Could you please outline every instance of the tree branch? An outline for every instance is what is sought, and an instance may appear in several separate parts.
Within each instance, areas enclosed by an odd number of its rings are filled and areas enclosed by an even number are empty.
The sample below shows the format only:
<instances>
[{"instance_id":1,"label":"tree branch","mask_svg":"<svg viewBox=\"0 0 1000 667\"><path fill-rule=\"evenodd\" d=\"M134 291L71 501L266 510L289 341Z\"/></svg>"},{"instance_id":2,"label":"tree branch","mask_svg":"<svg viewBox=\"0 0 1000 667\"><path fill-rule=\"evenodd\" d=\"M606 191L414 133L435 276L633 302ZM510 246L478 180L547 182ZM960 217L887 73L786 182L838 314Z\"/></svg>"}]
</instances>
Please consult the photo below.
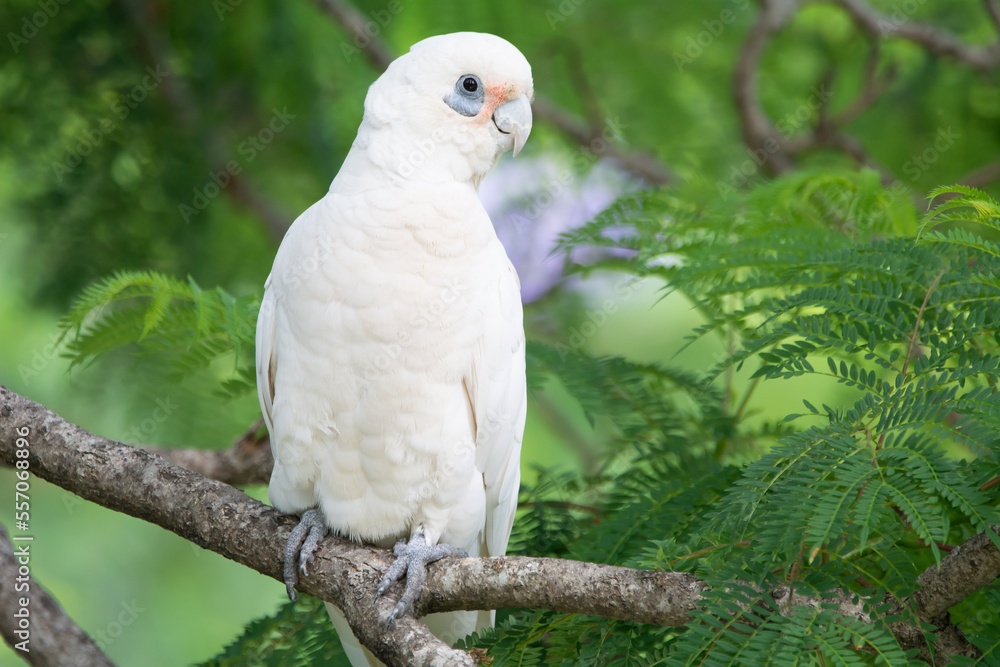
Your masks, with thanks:
<instances>
[{"instance_id":1,"label":"tree branch","mask_svg":"<svg viewBox=\"0 0 1000 667\"><path fill-rule=\"evenodd\" d=\"M985 531L970 538L942 560L940 566L927 569L916 579L921 588L914 595L921 619L932 622L974 592L995 580L1000 574L1000 552ZM1000 526L990 526L994 533L1000 533Z\"/></svg>"},{"instance_id":2,"label":"tree branch","mask_svg":"<svg viewBox=\"0 0 1000 667\"><path fill-rule=\"evenodd\" d=\"M797 7L795 0L762 0L760 12L739 54L733 80L733 90L745 145L754 152L763 151L766 156L765 168L771 173L780 174L792 169L794 164L787 150L787 137L782 137L777 128L765 111L759 97L758 88L758 72L761 59L772 36L788 22Z\"/></svg>"},{"instance_id":3,"label":"tree branch","mask_svg":"<svg viewBox=\"0 0 1000 667\"><path fill-rule=\"evenodd\" d=\"M989 14L995 28L1000 32L1000 1L996 0L984 0L988 14Z\"/></svg>"},{"instance_id":4,"label":"tree branch","mask_svg":"<svg viewBox=\"0 0 1000 667\"><path fill-rule=\"evenodd\" d=\"M1000 159L982 166L959 178L958 182L971 187L981 188L990 183L1000 178Z\"/></svg>"},{"instance_id":5,"label":"tree branch","mask_svg":"<svg viewBox=\"0 0 1000 667\"><path fill-rule=\"evenodd\" d=\"M206 548L282 582L283 546L297 521L253 499L237 489L176 466L149 452L100 437L68 422L38 404L0 387L0 460L11 466L15 462L15 428L28 426L29 472L105 507L154 523ZM468 654L448 648L412 617L399 618L387 629L386 624L394 604L389 595L376 600L374 593L381 577L392 561L388 552L340 539L328 539L311 576L301 579L299 589L340 606L359 640L384 662L403 665L453 664L474 666Z\"/></svg>"},{"instance_id":6,"label":"tree branch","mask_svg":"<svg viewBox=\"0 0 1000 667\"><path fill-rule=\"evenodd\" d=\"M28 427L29 472L101 505L159 525L199 545L282 582L283 548L296 520L249 497L237 489L176 466L151 453L89 433L34 402L0 386L0 461L11 466L15 461L17 429ZM431 566L426 584L415 611L420 614L463 609L534 608L680 627L690 621L689 613L700 605L708 585L688 573L650 571L548 558L515 557L446 559ZM377 599L374 591L393 558L387 551L329 536L321 547L310 575L300 579L298 589L341 607L359 641L390 665L475 664L467 653L448 648L412 617L404 617L385 627L395 602L392 594ZM941 569L925 572L920 581L927 585L915 599L920 622L936 622L947 653L938 645L937 655L976 655L976 650L947 619L945 610L1000 574L1000 553L984 535L968 541L944 560ZM891 626L898 639L911 647L925 645L921 629L900 621ZM802 604L816 604L816 600L802 599Z\"/></svg>"},{"instance_id":7,"label":"tree branch","mask_svg":"<svg viewBox=\"0 0 1000 667\"><path fill-rule=\"evenodd\" d=\"M213 449L142 447L147 451L157 455L174 464L214 480L234 486L242 486L268 483L274 464L266 431L261 432L264 420L258 420L246 433L234 442L231 448L223 450Z\"/></svg>"},{"instance_id":8,"label":"tree branch","mask_svg":"<svg viewBox=\"0 0 1000 667\"><path fill-rule=\"evenodd\" d=\"M384 71L395 57L393 51L389 45L377 35L371 36L365 32L365 25L368 21L367 17L350 4L339 0L316 0L316 4L350 35L353 43L363 54L376 71Z\"/></svg>"},{"instance_id":9,"label":"tree branch","mask_svg":"<svg viewBox=\"0 0 1000 667\"><path fill-rule=\"evenodd\" d=\"M892 67L883 81L878 76L879 49L877 40L873 45L866 60L864 85L860 95L844 110L834 115L829 112L835 73L831 70L826 73L819 85L815 100L818 116L815 126L793 137L780 130L768 115L760 100L758 86L758 72L763 55L772 37L790 21L798 7L797 0L762 0L760 13L741 51L734 74L733 91L745 145L756 154L766 154L764 168L772 174L782 174L794 168L794 157L800 153L821 148L834 148L850 156L859 164L877 169L885 183L893 181L893 175L869 156L857 140L842 132L841 128L873 105L884 92L895 73Z\"/></svg>"},{"instance_id":10,"label":"tree branch","mask_svg":"<svg viewBox=\"0 0 1000 667\"><path fill-rule=\"evenodd\" d=\"M230 173L230 182L221 188L226 194L261 220L272 239L280 242L294 218L277 203L263 195L259 186L246 172L236 175ZM172 44L167 34L155 28L157 6L152 3L142 3L135 0L119 0L135 31L140 47L148 59L163 64L177 62ZM163 84L164 96L171 111L181 125L190 130L196 129L200 106L198 98L181 75L164 78ZM231 158L226 154L221 134L216 133L202 137L208 159L214 169L223 170Z\"/></svg>"},{"instance_id":11,"label":"tree branch","mask_svg":"<svg viewBox=\"0 0 1000 667\"><path fill-rule=\"evenodd\" d=\"M88 634L69 617L55 598L32 577L19 568L30 563L31 541L19 541L16 551L4 527L0 525L0 633L11 647L27 639L26 652L15 649L18 655L32 665L43 667L113 667L113 664ZM26 618L28 636L18 635L18 631L24 631L18 624L19 618ZM15 617L15 613L23 609L27 610L28 617ZM26 605L21 604L22 598L30 602ZM28 556L22 555L26 548Z\"/></svg>"},{"instance_id":12,"label":"tree branch","mask_svg":"<svg viewBox=\"0 0 1000 667\"><path fill-rule=\"evenodd\" d=\"M586 149L594 145L600 140L602 144L600 154L619 163L622 168L654 185L665 185L676 181L676 176L661 162L651 155L642 152L625 150L614 143L603 139L604 126L599 125L595 127L543 97L536 95L532 103L532 113Z\"/></svg>"},{"instance_id":13,"label":"tree branch","mask_svg":"<svg viewBox=\"0 0 1000 667\"><path fill-rule=\"evenodd\" d=\"M760 13L741 50L733 77L733 91L744 143L756 155L764 155L763 168L773 174L783 174L794 167L794 158L800 153L817 149L832 148L845 153L859 164L877 169L886 184L896 180L891 172L869 156L860 142L843 132L842 128L876 103L896 75L896 66L890 66L883 78L878 76L881 40L895 36L910 40L936 55L950 57L985 72L993 71L1000 62L1000 40L985 48L965 44L956 35L929 25L904 19L896 12L891 16L883 14L862 0L812 0L839 6L849 14L859 29L869 35L872 45L865 63L863 88L858 97L839 113L831 115L828 109L830 97L825 88L832 83L832 74L828 74L820 88L822 93L816 101L819 113L818 121L809 131L790 137L770 118L759 99L758 78L761 60L771 38L789 22L804 0L760 0ZM1000 1L984 0L991 19L1000 30ZM993 172L988 169L974 178L993 178Z\"/></svg>"},{"instance_id":14,"label":"tree branch","mask_svg":"<svg viewBox=\"0 0 1000 667\"><path fill-rule=\"evenodd\" d=\"M992 71L1000 62L1000 41L984 48L968 45L951 32L927 24L900 19L896 15L890 16L882 13L862 0L824 0L840 6L848 12L860 28L876 39L882 39L889 36L896 36L918 44L928 51L937 55L954 58L985 72ZM997 6L992 1L987 3L988 12L996 21Z\"/></svg>"},{"instance_id":15,"label":"tree branch","mask_svg":"<svg viewBox=\"0 0 1000 667\"><path fill-rule=\"evenodd\" d=\"M893 63L882 78L878 76L878 67L881 57L880 41L873 41L865 63L863 90L855 100L831 119L830 124L835 127L841 127L849 123L873 106L884 93L895 78L898 72L897 66Z\"/></svg>"},{"instance_id":16,"label":"tree branch","mask_svg":"<svg viewBox=\"0 0 1000 667\"><path fill-rule=\"evenodd\" d=\"M353 46L359 50L375 70L383 71L395 57L392 48L378 35L371 36L365 32L366 17L348 3L337 0L315 0L317 5L351 36ZM602 135L604 128L601 122L585 122L549 101L536 96L532 104L532 109L535 116L547 122L566 136L585 148L591 147ZM604 141L600 154L620 163L622 168L654 185L664 185L676 180L668 168L653 156L642 152L625 150L608 141Z\"/></svg>"}]
</instances>

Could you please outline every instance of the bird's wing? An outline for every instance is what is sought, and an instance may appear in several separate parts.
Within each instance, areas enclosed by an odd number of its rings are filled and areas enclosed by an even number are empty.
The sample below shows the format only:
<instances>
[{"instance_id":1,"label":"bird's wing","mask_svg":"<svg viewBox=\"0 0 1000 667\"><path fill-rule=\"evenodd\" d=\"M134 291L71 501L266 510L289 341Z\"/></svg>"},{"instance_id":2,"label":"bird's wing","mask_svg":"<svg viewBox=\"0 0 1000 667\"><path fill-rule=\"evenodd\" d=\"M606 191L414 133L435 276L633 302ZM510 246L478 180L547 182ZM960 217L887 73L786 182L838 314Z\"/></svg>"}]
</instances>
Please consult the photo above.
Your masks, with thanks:
<instances>
[{"instance_id":1,"label":"bird's wing","mask_svg":"<svg viewBox=\"0 0 1000 667\"><path fill-rule=\"evenodd\" d=\"M258 397L264 421L271 437L271 448L273 453L275 448L273 432L272 415L272 410L274 395L274 381L276 366L276 358L274 352L275 326L276 318L275 297L271 288L271 275L265 283L265 290L257 320L255 344L256 348L256 376Z\"/></svg>"},{"instance_id":2,"label":"bird's wing","mask_svg":"<svg viewBox=\"0 0 1000 667\"><path fill-rule=\"evenodd\" d=\"M520 480L520 454L526 411L525 350L519 282L513 267L504 255L506 266L498 286L501 307L488 316L483 337L476 349L468 388L476 421L476 463L484 478L486 497L486 519L485 534L488 554L492 556L501 556L505 554L516 509Z\"/></svg>"}]
</instances>

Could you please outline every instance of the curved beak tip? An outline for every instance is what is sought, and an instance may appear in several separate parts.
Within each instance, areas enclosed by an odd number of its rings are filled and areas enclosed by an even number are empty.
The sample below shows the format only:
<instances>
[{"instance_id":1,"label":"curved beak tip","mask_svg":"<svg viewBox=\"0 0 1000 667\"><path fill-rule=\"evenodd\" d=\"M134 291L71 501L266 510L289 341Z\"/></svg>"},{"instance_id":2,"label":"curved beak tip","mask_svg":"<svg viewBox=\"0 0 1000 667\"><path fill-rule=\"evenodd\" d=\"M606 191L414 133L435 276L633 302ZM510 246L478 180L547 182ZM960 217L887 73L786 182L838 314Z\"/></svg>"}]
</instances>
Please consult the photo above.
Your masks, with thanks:
<instances>
[{"instance_id":1,"label":"curved beak tip","mask_svg":"<svg viewBox=\"0 0 1000 667\"><path fill-rule=\"evenodd\" d=\"M525 144L531 129L529 124L529 127L522 129L517 127L514 132L514 142L512 156L516 157Z\"/></svg>"},{"instance_id":2,"label":"curved beak tip","mask_svg":"<svg viewBox=\"0 0 1000 667\"><path fill-rule=\"evenodd\" d=\"M530 133L532 122L532 116L530 103L526 95L522 95L497 107L493 115L493 119L499 131L505 134L512 134L514 139L513 148L513 156L517 156L525 144Z\"/></svg>"}]
</instances>

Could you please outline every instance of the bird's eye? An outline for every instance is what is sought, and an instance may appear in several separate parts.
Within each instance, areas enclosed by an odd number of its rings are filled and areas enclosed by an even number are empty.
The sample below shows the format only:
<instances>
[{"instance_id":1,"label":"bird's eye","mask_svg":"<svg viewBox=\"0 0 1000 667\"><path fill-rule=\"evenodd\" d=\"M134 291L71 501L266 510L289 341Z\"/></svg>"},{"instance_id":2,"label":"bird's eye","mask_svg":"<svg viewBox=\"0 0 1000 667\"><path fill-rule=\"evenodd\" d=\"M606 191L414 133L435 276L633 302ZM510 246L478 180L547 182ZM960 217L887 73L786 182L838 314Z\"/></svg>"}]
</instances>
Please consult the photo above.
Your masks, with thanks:
<instances>
[{"instance_id":1,"label":"bird's eye","mask_svg":"<svg viewBox=\"0 0 1000 667\"><path fill-rule=\"evenodd\" d=\"M476 116L483 106L485 95L480 79L475 74L462 74L455 82L453 92L444 98L445 103L461 115L468 117Z\"/></svg>"}]
</instances>

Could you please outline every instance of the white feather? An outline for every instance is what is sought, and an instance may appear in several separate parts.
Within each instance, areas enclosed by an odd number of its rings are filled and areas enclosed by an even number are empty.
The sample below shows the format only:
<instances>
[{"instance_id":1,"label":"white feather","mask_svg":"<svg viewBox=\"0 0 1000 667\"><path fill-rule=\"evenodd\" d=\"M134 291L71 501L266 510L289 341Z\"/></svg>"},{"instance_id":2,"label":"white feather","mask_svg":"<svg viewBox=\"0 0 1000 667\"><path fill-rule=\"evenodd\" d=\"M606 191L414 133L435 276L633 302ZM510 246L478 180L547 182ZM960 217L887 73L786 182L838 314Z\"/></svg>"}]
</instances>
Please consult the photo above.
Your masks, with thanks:
<instances>
[{"instance_id":1,"label":"white feather","mask_svg":"<svg viewBox=\"0 0 1000 667\"><path fill-rule=\"evenodd\" d=\"M517 505L520 450L526 410L524 339L518 279L476 194L477 183L513 141L488 119L462 117L441 101L462 74L477 73L489 89L484 107L518 95L531 96L530 66L513 46L495 36L463 33L427 39L393 64L370 89L357 138L328 194L298 218L284 238L267 282L257 327L257 389L275 460L268 494L274 507L293 514L319 505L331 528L348 537L387 546L421 528L430 543L442 541L477 555L504 555ZM493 621L490 612L458 612L431 619L435 630L449 642ZM334 618L356 665L365 657L340 616Z\"/></svg>"}]
</instances>

